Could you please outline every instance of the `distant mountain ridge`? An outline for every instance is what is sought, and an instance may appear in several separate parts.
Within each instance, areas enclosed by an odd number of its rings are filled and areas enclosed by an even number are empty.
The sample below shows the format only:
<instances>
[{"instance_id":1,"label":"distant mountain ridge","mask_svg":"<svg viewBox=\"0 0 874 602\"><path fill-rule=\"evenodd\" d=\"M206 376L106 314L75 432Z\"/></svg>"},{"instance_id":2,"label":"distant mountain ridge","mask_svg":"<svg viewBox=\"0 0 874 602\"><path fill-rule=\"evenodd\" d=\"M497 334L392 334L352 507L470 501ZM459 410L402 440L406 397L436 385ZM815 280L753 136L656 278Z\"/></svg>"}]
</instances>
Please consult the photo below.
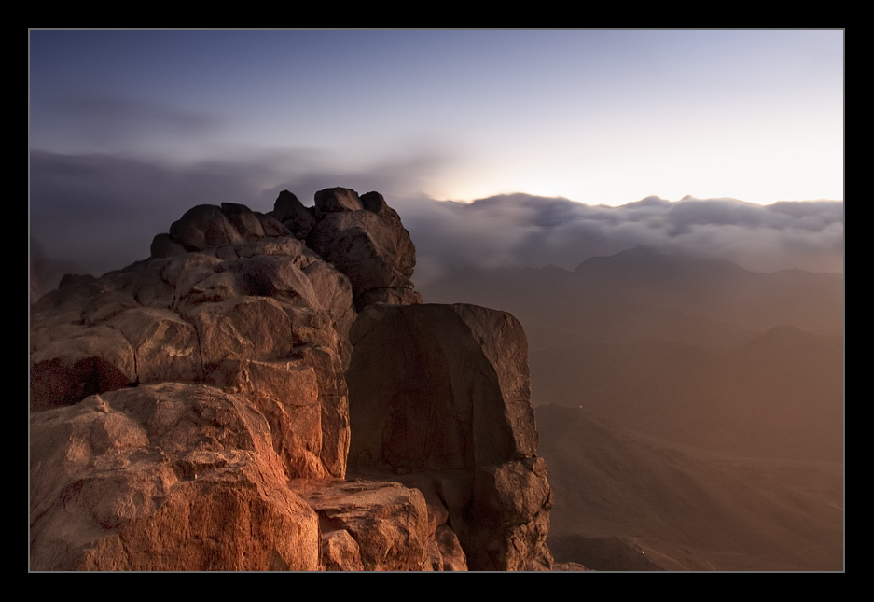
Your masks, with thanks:
<instances>
[{"instance_id":1,"label":"distant mountain ridge","mask_svg":"<svg viewBox=\"0 0 874 602\"><path fill-rule=\"evenodd\" d=\"M724 259L693 256L676 248L636 247L609 256L584 260L573 272L555 267L460 270L421 289L431 299L454 298L501 309L517 315L528 333L534 403L588 408L620 424L658 436L726 451L838 460L842 457L843 275L789 270L767 273L752 272Z\"/></svg>"},{"instance_id":2,"label":"distant mountain ridge","mask_svg":"<svg viewBox=\"0 0 874 602\"><path fill-rule=\"evenodd\" d=\"M574 271L581 276L594 275L618 277L636 276L641 277L661 277L702 275L707 271L715 271L723 274L747 272L746 270L736 263L726 259L695 256L679 247L660 245L639 245L608 256L592 257L579 263Z\"/></svg>"},{"instance_id":3,"label":"distant mountain ridge","mask_svg":"<svg viewBox=\"0 0 874 602\"><path fill-rule=\"evenodd\" d=\"M774 326L789 324L817 334L841 337L843 330L843 274L787 270L768 273L751 272L728 260L697 257L665 247L635 247L608 257L591 258L580 263L573 272L552 266L544 268L508 267L490 269L466 268L455 270L441 279L419 287L436 299L469 298L493 307L516 310L528 327L557 327L561 331L572 330L587 338L615 341L648 336L718 348L731 347L750 340ZM620 322L639 323L640 329L627 334Z\"/></svg>"}]
</instances>

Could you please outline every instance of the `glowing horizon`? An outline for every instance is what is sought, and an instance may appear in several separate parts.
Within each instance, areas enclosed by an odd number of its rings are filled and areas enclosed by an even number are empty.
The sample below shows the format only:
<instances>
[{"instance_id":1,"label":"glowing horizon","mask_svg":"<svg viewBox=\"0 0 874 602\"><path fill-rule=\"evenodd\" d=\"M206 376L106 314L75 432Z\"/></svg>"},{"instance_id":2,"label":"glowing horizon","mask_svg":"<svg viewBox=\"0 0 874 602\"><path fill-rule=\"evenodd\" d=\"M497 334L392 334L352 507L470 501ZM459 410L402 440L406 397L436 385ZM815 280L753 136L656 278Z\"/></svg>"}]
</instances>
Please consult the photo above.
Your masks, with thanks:
<instances>
[{"instance_id":1,"label":"glowing horizon","mask_svg":"<svg viewBox=\"0 0 874 602\"><path fill-rule=\"evenodd\" d=\"M689 196L699 199L732 199L757 205L821 200L844 202L844 38L842 30L156 30L29 30L30 233L50 255L97 262L124 247L126 257L140 257L152 238L195 203L239 202L269 212L278 190L288 188L308 205L315 190L336 186L382 192L406 222L432 210L418 205L430 199L466 202L515 192L532 197L561 198L583 205L621 207L654 196L675 204Z\"/></svg>"},{"instance_id":2,"label":"glowing horizon","mask_svg":"<svg viewBox=\"0 0 874 602\"><path fill-rule=\"evenodd\" d=\"M293 30L205 31L30 31L31 148L73 155L97 151L123 156L200 161L285 149L338 172L359 171L382 162L407 160L419 169L422 188L441 198L479 199L512 189L539 196L561 196L578 202L617 205L653 195L673 199L730 197L757 203L825 198L843 201L843 30L454 30L324 31Z\"/></svg>"}]
</instances>

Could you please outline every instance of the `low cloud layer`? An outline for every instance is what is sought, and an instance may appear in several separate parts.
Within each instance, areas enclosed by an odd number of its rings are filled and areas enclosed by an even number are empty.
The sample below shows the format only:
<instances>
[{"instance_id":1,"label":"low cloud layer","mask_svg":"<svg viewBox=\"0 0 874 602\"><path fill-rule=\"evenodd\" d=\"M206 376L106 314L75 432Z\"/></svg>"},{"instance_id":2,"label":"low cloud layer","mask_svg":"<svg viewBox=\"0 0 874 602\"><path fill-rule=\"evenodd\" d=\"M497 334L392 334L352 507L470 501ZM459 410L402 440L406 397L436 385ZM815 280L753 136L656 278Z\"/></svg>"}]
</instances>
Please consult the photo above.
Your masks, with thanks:
<instances>
[{"instance_id":1,"label":"low cloud layer","mask_svg":"<svg viewBox=\"0 0 874 602\"><path fill-rule=\"evenodd\" d=\"M587 205L560 198L545 198L522 194L502 195L469 203L437 202L420 192L449 164L446 155L438 151L410 153L359 169L326 170L329 160L314 150L288 149L242 159L179 164L109 155L68 155L38 151L31 152L30 224L32 238L43 248L46 257L75 263L97 275L148 256L150 241L193 205L203 203L241 202L258 211L270 211L278 192L287 187L308 205L317 189L341 186L364 192L377 189L400 214L417 247L418 264L414 281L422 284L461 266L493 267L511 265L539 267L551 264L570 269L591 256L609 255L637 245L675 245L699 254L729 258L752 270L769 271L786 268L836 272L843 266L843 204L838 202L806 202L757 205L730 199L686 199L673 203L652 197L620 206Z\"/></svg>"},{"instance_id":2,"label":"low cloud layer","mask_svg":"<svg viewBox=\"0 0 874 602\"><path fill-rule=\"evenodd\" d=\"M522 194L496 196L466 204L430 202L411 207L403 219L413 234L421 262L433 270L470 265L489 267L504 265L543 266L551 264L571 270L588 257L609 255L637 245L671 245L700 255L727 258L753 271L772 271L788 268L798 268L813 271L840 272L843 264L843 204L838 202L785 202L762 206L731 199L697 199L689 197L674 203L653 197L620 206L588 205L557 198L545 198Z\"/></svg>"},{"instance_id":3,"label":"low cloud layer","mask_svg":"<svg viewBox=\"0 0 874 602\"><path fill-rule=\"evenodd\" d=\"M316 149L276 149L254 153L247 157L182 163L114 154L67 154L33 150L30 155L30 235L43 250L46 260L58 258L78 264L91 273L102 274L148 256L150 244L155 234L168 231L171 224L197 203L242 203L257 211L269 212L280 191L286 189L294 191L304 204L311 205L314 193L319 189L340 186L364 192L378 189L396 207L402 198L410 209L426 199L420 192L423 183L447 162L445 151L419 147L414 150L400 148L396 159L390 157L361 168L332 169L326 166L336 163L327 151Z\"/></svg>"}]
</instances>

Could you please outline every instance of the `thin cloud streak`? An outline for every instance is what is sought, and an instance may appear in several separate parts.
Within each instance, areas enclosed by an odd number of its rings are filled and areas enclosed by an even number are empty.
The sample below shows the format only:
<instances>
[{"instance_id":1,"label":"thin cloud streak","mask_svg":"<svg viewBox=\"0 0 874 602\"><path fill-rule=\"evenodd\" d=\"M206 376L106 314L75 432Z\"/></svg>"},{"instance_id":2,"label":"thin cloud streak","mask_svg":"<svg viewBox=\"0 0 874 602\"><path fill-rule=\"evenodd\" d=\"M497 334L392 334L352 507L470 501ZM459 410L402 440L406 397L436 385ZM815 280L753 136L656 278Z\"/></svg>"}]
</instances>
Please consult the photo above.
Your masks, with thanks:
<instances>
[{"instance_id":1,"label":"thin cloud streak","mask_svg":"<svg viewBox=\"0 0 874 602\"><path fill-rule=\"evenodd\" d=\"M32 130L31 148L51 148L56 151L68 150L81 153L85 149L92 152L113 153L136 152L141 155L149 154L175 156L189 147L200 149L215 144L215 140L228 126L227 121L216 114L120 96L72 93L36 103L31 107L33 120L41 126Z\"/></svg>"}]
</instances>

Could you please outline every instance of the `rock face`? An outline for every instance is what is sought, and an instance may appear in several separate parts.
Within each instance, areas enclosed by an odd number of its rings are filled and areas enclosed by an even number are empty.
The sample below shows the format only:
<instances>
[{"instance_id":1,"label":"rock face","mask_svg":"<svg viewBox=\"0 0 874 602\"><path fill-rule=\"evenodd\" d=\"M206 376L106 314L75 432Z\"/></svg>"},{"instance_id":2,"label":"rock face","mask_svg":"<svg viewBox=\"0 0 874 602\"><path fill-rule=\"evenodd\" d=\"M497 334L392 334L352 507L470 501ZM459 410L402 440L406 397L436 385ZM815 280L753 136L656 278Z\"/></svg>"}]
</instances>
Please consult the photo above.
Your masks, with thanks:
<instances>
[{"instance_id":1,"label":"rock face","mask_svg":"<svg viewBox=\"0 0 874 602\"><path fill-rule=\"evenodd\" d=\"M415 292L410 280L415 264L415 249L396 212L389 207L378 192L370 192L360 198L352 191L334 189L316 193L315 210L322 218L309 233L306 240L308 245L351 279L356 309L360 311L369 304L379 302L398 304L423 302L421 296Z\"/></svg>"},{"instance_id":2,"label":"rock face","mask_svg":"<svg viewBox=\"0 0 874 602\"><path fill-rule=\"evenodd\" d=\"M429 553L431 544L434 540L434 532L423 494L416 489L405 487L399 483L360 482L344 482L327 485L298 480L290 485L318 514L322 531L322 557L327 570L433 570Z\"/></svg>"},{"instance_id":3,"label":"rock face","mask_svg":"<svg viewBox=\"0 0 874 602\"><path fill-rule=\"evenodd\" d=\"M406 306L374 305L364 310L351 330L354 353L347 377L350 394L350 417L354 434L349 456L350 470L374 476L373 471L394 475L411 473L435 491L444 508L442 512L466 551L468 567L477 570L533 570L550 568L552 561L545 543L552 497L546 478L546 461L536 456L537 439L530 396L526 338L519 322L507 313L464 304L446 305L427 304Z\"/></svg>"},{"instance_id":4,"label":"rock face","mask_svg":"<svg viewBox=\"0 0 874 602\"><path fill-rule=\"evenodd\" d=\"M151 258L96 279L72 281L43 297L32 309L31 347L31 410L42 410L74 403L90 395L130 386L164 382L208 382L246 395L273 416L289 412L315 420L317 436L307 436L306 461L296 457L297 470L289 472L289 478L344 476L349 437L347 397L343 371L352 351L347 334L355 315L349 281L294 237L263 238L248 242L226 234L232 222L216 209L193 212L197 228L184 223L176 230L187 233L185 246L193 249L202 237L191 232L222 232L221 240L234 239L240 244L209 247L169 257ZM203 214L216 216L221 228L203 224ZM245 380L257 373L255 381Z\"/></svg>"},{"instance_id":5,"label":"rock face","mask_svg":"<svg viewBox=\"0 0 874 602\"><path fill-rule=\"evenodd\" d=\"M268 215L239 204L197 205L152 240L151 257L99 278L71 275L31 307L31 569L42 570L534 570L552 566L545 542L551 498L544 461L537 456L524 333L513 316L471 305L423 305L410 280L416 251L398 216L375 191L361 196L347 188L318 191L313 208L304 207L291 192L283 191ZM347 460L370 478L347 480Z\"/></svg>"},{"instance_id":6,"label":"rock face","mask_svg":"<svg viewBox=\"0 0 874 602\"><path fill-rule=\"evenodd\" d=\"M38 570L318 570L319 527L316 512L288 489L282 459L272 448L270 424L249 400L203 384L162 383L121 389L90 397L74 405L31 415L31 568Z\"/></svg>"}]
</instances>

